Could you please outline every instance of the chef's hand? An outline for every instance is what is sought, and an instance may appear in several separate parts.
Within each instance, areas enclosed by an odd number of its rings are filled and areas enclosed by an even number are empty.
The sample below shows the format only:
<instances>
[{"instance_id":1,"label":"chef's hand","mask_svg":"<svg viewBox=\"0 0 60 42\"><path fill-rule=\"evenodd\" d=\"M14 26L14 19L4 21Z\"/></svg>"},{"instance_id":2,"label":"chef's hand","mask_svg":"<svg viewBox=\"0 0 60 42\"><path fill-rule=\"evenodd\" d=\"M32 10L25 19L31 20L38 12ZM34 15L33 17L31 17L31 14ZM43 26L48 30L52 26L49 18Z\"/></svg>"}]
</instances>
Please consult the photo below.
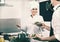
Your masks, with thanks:
<instances>
[{"instance_id":1,"label":"chef's hand","mask_svg":"<svg viewBox=\"0 0 60 42\"><path fill-rule=\"evenodd\" d=\"M41 28L42 26L42 28L47 30L50 31L50 26L48 26L43 23L42 24Z\"/></svg>"},{"instance_id":2,"label":"chef's hand","mask_svg":"<svg viewBox=\"0 0 60 42\"><path fill-rule=\"evenodd\" d=\"M39 38L43 37L42 36L41 34L36 34L35 36Z\"/></svg>"},{"instance_id":3,"label":"chef's hand","mask_svg":"<svg viewBox=\"0 0 60 42\"><path fill-rule=\"evenodd\" d=\"M38 26L38 27L42 27L45 28L45 24L40 22L35 22L34 24Z\"/></svg>"},{"instance_id":4,"label":"chef's hand","mask_svg":"<svg viewBox=\"0 0 60 42\"><path fill-rule=\"evenodd\" d=\"M15 25L20 28L22 26L19 25Z\"/></svg>"},{"instance_id":5,"label":"chef's hand","mask_svg":"<svg viewBox=\"0 0 60 42\"><path fill-rule=\"evenodd\" d=\"M42 37L44 37L40 34L36 34L37 41L38 40L42 40Z\"/></svg>"},{"instance_id":6,"label":"chef's hand","mask_svg":"<svg viewBox=\"0 0 60 42\"><path fill-rule=\"evenodd\" d=\"M37 34L33 37L31 38L35 40L41 41L42 37L41 34Z\"/></svg>"},{"instance_id":7,"label":"chef's hand","mask_svg":"<svg viewBox=\"0 0 60 42\"><path fill-rule=\"evenodd\" d=\"M36 34L31 34L30 33L29 38L36 38L36 35L35 37Z\"/></svg>"},{"instance_id":8,"label":"chef's hand","mask_svg":"<svg viewBox=\"0 0 60 42\"><path fill-rule=\"evenodd\" d=\"M47 27L46 26L43 22L41 27L43 28Z\"/></svg>"}]
</instances>

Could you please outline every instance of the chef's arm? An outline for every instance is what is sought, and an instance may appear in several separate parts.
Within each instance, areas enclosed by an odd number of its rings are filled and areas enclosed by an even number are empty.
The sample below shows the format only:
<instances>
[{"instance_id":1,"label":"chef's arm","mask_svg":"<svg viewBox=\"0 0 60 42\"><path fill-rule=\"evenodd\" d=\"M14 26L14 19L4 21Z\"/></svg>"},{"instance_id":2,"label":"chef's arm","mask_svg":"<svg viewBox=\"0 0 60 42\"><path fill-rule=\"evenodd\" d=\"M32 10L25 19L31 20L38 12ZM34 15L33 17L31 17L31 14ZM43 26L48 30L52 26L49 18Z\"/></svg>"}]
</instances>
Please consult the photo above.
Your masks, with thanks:
<instances>
[{"instance_id":1,"label":"chef's arm","mask_svg":"<svg viewBox=\"0 0 60 42\"><path fill-rule=\"evenodd\" d=\"M47 30L50 31L50 27L46 25L43 23L42 24L41 28L42 26L42 28Z\"/></svg>"},{"instance_id":2,"label":"chef's arm","mask_svg":"<svg viewBox=\"0 0 60 42\"><path fill-rule=\"evenodd\" d=\"M54 35L53 35L49 37L41 37L41 36L37 34L36 36L41 40L44 41L51 41L56 39Z\"/></svg>"}]
</instances>

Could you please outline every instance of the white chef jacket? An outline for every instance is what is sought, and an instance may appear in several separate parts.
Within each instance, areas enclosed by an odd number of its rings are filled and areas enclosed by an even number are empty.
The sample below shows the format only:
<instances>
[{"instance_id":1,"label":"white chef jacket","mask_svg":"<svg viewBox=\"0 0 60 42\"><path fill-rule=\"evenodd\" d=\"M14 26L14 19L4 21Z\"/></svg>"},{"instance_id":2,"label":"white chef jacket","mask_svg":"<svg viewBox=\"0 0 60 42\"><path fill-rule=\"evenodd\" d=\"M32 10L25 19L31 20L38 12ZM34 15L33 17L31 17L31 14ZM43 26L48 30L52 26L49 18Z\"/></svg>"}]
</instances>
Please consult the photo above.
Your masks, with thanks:
<instances>
[{"instance_id":1,"label":"white chef jacket","mask_svg":"<svg viewBox=\"0 0 60 42\"><path fill-rule=\"evenodd\" d=\"M35 33L34 30L36 30L36 27L39 28L35 25L34 24L35 22L39 22L44 23L43 17L39 15L35 15L34 17L33 15L33 19L30 15L25 21L24 19L24 22L21 27L22 28L27 29L27 33L30 34L34 34Z\"/></svg>"},{"instance_id":2,"label":"white chef jacket","mask_svg":"<svg viewBox=\"0 0 60 42\"><path fill-rule=\"evenodd\" d=\"M60 4L59 4L54 7L54 11L52 19L52 27L54 31L54 36L55 34L56 39L60 41Z\"/></svg>"},{"instance_id":3,"label":"white chef jacket","mask_svg":"<svg viewBox=\"0 0 60 42\"><path fill-rule=\"evenodd\" d=\"M36 34L40 32L39 27L38 27L35 25L34 24L35 22L39 22L44 23L43 17L39 15L34 15L36 16L31 17L31 15L25 20L24 21L23 25L22 23L22 28L26 29L27 27L27 33L30 34ZM44 41L40 41L32 39L29 41L34 42L42 42Z\"/></svg>"}]
</instances>

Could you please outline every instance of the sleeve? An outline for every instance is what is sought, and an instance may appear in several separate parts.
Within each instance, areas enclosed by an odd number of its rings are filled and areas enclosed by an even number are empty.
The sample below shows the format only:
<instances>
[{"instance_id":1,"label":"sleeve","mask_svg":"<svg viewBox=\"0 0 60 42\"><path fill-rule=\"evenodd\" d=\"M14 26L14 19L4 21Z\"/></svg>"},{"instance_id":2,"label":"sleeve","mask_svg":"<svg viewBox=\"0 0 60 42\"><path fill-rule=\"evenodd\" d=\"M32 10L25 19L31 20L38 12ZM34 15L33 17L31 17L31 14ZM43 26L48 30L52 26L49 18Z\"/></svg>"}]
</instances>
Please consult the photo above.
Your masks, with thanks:
<instances>
[{"instance_id":1,"label":"sleeve","mask_svg":"<svg viewBox=\"0 0 60 42\"><path fill-rule=\"evenodd\" d=\"M56 38L56 39L60 41L60 10L57 10L53 15L52 22L52 26L54 30L54 34Z\"/></svg>"},{"instance_id":2,"label":"sleeve","mask_svg":"<svg viewBox=\"0 0 60 42\"><path fill-rule=\"evenodd\" d=\"M40 15L39 20L41 23L44 23L43 17L41 16Z\"/></svg>"},{"instance_id":3,"label":"sleeve","mask_svg":"<svg viewBox=\"0 0 60 42\"><path fill-rule=\"evenodd\" d=\"M23 19L21 19L21 29L25 30L26 32L27 24L26 26L26 21Z\"/></svg>"}]
</instances>

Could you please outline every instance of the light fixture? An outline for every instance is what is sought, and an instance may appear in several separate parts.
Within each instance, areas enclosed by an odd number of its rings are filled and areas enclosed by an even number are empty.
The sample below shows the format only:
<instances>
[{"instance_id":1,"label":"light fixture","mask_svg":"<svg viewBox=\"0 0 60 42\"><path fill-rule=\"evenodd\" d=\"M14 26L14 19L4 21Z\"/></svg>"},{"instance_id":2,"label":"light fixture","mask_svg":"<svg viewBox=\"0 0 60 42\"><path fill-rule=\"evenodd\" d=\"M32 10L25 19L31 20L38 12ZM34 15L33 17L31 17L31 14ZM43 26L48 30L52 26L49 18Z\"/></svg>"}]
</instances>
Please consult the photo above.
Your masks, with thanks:
<instances>
[{"instance_id":1,"label":"light fixture","mask_svg":"<svg viewBox=\"0 0 60 42\"><path fill-rule=\"evenodd\" d=\"M5 0L0 0L0 6L3 6L5 4Z\"/></svg>"},{"instance_id":2,"label":"light fixture","mask_svg":"<svg viewBox=\"0 0 60 42\"><path fill-rule=\"evenodd\" d=\"M0 6L2 6L13 7L13 5L9 5L8 3L5 3L5 0L0 0Z\"/></svg>"},{"instance_id":3,"label":"light fixture","mask_svg":"<svg viewBox=\"0 0 60 42\"><path fill-rule=\"evenodd\" d=\"M34 1L38 1L40 0L36 0Z\"/></svg>"}]
</instances>

